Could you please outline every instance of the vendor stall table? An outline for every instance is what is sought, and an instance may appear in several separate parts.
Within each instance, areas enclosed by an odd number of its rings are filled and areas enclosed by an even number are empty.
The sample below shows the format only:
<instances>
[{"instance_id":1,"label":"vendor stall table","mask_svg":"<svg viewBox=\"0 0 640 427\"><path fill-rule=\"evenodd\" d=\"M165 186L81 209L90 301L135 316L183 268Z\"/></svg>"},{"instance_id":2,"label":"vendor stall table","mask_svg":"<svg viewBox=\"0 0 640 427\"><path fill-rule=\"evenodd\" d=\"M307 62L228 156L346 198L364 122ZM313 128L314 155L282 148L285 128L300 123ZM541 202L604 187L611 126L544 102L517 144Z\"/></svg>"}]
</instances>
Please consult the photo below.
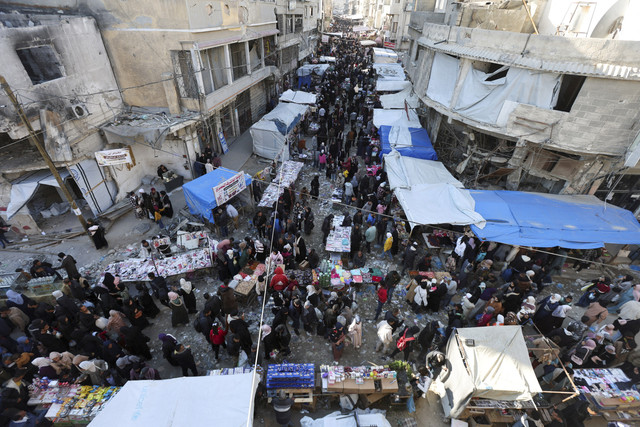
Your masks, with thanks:
<instances>
[{"instance_id":1,"label":"vendor stall table","mask_svg":"<svg viewBox=\"0 0 640 427\"><path fill-rule=\"evenodd\" d=\"M271 207L283 193L285 189L289 187L292 183L296 181L299 173L304 164L305 163L288 160L283 162L276 177L270 185L264 191L262 198L258 204L259 207Z\"/></svg>"},{"instance_id":2,"label":"vendor stall table","mask_svg":"<svg viewBox=\"0 0 640 427\"><path fill-rule=\"evenodd\" d=\"M323 365L321 368L321 374L322 391L327 393L348 394L358 394L362 396L364 402L367 406L383 398L384 396L398 393L398 382L395 371L381 366L363 366L355 367L333 366Z\"/></svg>"},{"instance_id":3,"label":"vendor stall table","mask_svg":"<svg viewBox=\"0 0 640 427\"><path fill-rule=\"evenodd\" d=\"M621 369L579 369L574 371L574 381L581 394L591 405L593 409L609 421L625 421L640 420L640 392L631 386L630 380Z\"/></svg>"},{"instance_id":4,"label":"vendor stall table","mask_svg":"<svg viewBox=\"0 0 640 427\"><path fill-rule=\"evenodd\" d=\"M165 181L164 183L166 192L169 193L175 189L180 187L183 185L184 177L177 175L176 177L169 181Z\"/></svg>"}]
</instances>

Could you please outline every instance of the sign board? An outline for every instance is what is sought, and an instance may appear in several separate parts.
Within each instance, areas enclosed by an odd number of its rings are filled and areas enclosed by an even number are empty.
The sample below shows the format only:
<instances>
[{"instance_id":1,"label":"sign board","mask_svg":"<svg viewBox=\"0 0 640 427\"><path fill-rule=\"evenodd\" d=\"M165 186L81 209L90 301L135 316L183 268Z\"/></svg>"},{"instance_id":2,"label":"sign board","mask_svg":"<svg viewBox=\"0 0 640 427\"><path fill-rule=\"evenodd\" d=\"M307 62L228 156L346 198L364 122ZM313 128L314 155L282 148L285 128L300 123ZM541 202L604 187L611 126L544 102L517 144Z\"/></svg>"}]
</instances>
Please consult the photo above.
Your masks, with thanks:
<instances>
[{"instance_id":1,"label":"sign board","mask_svg":"<svg viewBox=\"0 0 640 427\"><path fill-rule=\"evenodd\" d=\"M329 36L327 35L322 35L321 41L323 42L321 43L328 43L329 41Z\"/></svg>"},{"instance_id":2,"label":"sign board","mask_svg":"<svg viewBox=\"0 0 640 427\"><path fill-rule=\"evenodd\" d=\"M123 164L133 164L130 151L128 148L123 148L121 149L115 149L95 152L96 160L99 166L107 166Z\"/></svg>"},{"instance_id":3,"label":"sign board","mask_svg":"<svg viewBox=\"0 0 640 427\"><path fill-rule=\"evenodd\" d=\"M396 43L392 42L389 42L385 41L383 45L384 45L385 48L389 48L394 49L396 47Z\"/></svg>"},{"instance_id":4,"label":"sign board","mask_svg":"<svg viewBox=\"0 0 640 427\"><path fill-rule=\"evenodd\" d=\"M223 132L221 131L220 130L218 134L223 153L223 154L228 152L228 150L229 150L227 145L225 136Z\"/></svg>"},{"instance_id":5,"label":"sign board","mask_svg":"<svg viewBox=\"0 0 640 427\"><path fill-rule=\"evenodd\" d=\"M219 206L223 204L238 194L246 188L246 184L243 170L229 179L225 181L219 185L213 188L213 190L217 205Z\"/></svg>"}]
</instances>

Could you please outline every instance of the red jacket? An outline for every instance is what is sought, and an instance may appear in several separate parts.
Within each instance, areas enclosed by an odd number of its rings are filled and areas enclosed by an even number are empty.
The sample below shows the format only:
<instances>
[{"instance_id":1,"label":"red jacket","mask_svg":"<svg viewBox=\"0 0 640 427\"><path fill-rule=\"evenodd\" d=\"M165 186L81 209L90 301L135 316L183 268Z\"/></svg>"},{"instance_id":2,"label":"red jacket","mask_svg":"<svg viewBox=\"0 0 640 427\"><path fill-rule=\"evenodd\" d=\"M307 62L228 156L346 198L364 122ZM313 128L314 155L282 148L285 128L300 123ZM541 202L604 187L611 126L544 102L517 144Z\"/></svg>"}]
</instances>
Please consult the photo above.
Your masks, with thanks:
<instances>
[{"instance_id":1,"label":"red jacket","mask_svg":"<svg viewBox=\"0 0 640 427\"><path fill-rule=\"evenodd\" d=\"M270 287L276 291L282 291L288 286L289 282L288 278L284 273L281 267L277 267L272 278L270 283Z\"/></svg>"},{"instance_id":2,"label":"red jacket","mask_svg":"<svg viewBox=\"0 0 640 427\"><path fill-rule=\"evenodd\" d=\"M384 286L380 286L377 292L379 301L386 304L388 296L387 291L387 290Z\"/></svg>"},{"instance_id":3,"label":"red jacket","mask_svg":"<svg viewBox=\"0 0 640 427\"><path fill-rule=\"evenodd\" d=\"M224 344L225 338L227 331L222 329L221 327L218 327L217 335L213 333L213 328L210 332L210 336L209 337L212 344L216 345L220 345Z\"/></svg>"}]
</instances>

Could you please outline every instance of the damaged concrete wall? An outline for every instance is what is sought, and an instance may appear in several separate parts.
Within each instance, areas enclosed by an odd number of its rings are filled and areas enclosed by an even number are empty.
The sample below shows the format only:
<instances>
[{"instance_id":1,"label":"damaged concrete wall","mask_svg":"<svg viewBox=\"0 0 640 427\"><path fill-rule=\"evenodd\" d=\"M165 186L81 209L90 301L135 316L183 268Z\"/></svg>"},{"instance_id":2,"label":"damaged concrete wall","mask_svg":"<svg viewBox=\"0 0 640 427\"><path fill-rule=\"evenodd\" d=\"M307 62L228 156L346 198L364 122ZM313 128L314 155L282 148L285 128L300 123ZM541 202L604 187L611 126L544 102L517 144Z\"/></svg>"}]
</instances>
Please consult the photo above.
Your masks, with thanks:
<instances>
[{"instance_id":1,"label":"damaged concrete wall","mask_svg":"<svg viewBox=\"0 0 640 427\"><path fill-rule=\"evenodd\" d=\"M508 31L520 33L534 33L534 28L529 17L530 12L533 22L537 23L543 10L547 4L547 0L531 0L527 1L529 12L525 9L522 0L501 1L476 3L461 3L458 18L460 27L479 28L493 30Z\"/></svg>"}]
</instances>

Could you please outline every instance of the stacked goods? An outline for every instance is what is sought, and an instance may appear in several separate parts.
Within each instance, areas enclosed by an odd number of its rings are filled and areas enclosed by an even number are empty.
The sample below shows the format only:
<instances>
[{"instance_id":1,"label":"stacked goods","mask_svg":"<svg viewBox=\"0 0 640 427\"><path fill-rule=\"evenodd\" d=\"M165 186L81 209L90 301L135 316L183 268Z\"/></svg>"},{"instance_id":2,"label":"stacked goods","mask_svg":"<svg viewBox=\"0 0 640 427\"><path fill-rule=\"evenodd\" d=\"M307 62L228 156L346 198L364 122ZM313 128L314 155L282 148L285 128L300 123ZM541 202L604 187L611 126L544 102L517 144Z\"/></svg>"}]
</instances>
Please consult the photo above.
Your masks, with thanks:
<instances>
[{"instance_id":1,"label":"stacked goods","mask_svg":"<svg viewBox=\"0 0 640 427\"><path fill-rule=\"evenodd\" d=\"M310 363L306 364L273 364L268 366L266 386L269 389L311 388L314 388L314 364Z\"/></svg>"}]
</instances>

